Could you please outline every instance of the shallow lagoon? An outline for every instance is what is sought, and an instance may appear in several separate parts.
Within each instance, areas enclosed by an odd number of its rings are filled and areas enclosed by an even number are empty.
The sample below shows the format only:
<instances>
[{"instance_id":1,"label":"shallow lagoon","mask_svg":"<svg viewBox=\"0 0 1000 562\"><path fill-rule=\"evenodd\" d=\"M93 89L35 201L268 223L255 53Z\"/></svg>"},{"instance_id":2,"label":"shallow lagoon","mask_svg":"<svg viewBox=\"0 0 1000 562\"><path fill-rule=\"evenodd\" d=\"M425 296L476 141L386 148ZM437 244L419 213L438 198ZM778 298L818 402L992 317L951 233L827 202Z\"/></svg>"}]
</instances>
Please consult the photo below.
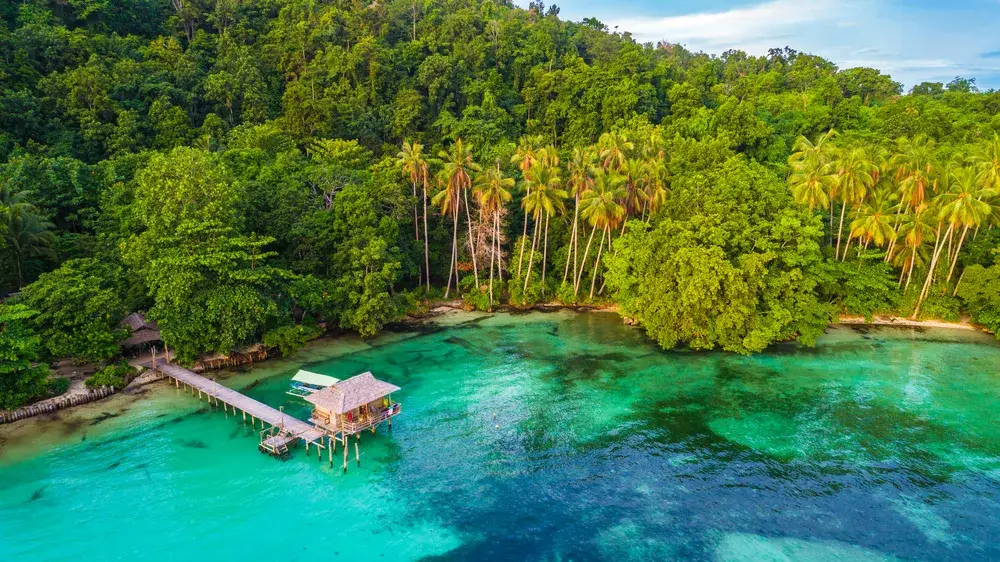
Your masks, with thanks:
<instances>
[{"instance_id":1,"label":"shallow lagoon","mask_svg":"<svg viewBox=\"0 0 1000 562\"><path fill-rule=\"evenodd\" d=\"M350 338L318 343L292 360L272 362L244 373L218 375L223 382L291 414L305 416L305 403L283 393L299 366L343 378L366 369L402 387L403 413L389 431L361 437L362 467L352 461L347 475L299 449L290 462L281 463L257 453L254 431L163 383L46 419L0 427L0 558L7 560L123 559L366 560L462 559L621 560L679 557L702 560L939 560L1000 559L1000 347L992 337L968 331L832 327L815 350L785 344L755 358L719 353L664 352L612 314L564 312L515 316L454 315L417 332L388 333L368 343Z\"/></svg>"}]
</instances>

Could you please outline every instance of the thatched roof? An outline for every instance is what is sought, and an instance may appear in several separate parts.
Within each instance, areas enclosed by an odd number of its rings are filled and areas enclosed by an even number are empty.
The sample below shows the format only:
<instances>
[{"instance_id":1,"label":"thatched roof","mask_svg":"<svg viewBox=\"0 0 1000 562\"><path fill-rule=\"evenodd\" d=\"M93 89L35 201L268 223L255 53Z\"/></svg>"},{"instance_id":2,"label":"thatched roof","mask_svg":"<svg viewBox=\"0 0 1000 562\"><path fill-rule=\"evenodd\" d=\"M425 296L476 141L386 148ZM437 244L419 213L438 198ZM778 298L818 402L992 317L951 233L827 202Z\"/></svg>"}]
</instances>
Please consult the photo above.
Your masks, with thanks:
<instances>
[{"instance_id":1,"label":"thatched roof","mask_svg":"<svg viewBox=\"0 0 1000 562\"><path fill-rule=\"evenodd\" d=\"M160 331L156 323L152 321L148 321L142 313L136 312L129 315L121 321L120 326L130 328L134 333L142 330L149 330Z\"/></svg>"},{"instance_id":2,"label":"thatched roof","mask_svg":"<svg viewBox=\"0 0 1000 562\"><path fill-rule=\"evenodd\" d=\"M145 330L134 334L130 337L122 341L119 345L123 347L131 347L150 342L161 341L161 336L159 331Z\"/></svg>"},{"instance_id":3,"label":"thatched roof","mask_svg":"<svg viewBox=\"0 0 1000 562\"><path fill-rule=\"evenodd\" d=\"M343 414L360 406L374 401L400 389L400 388L387 382L376 379L371 372L367 372L350 378L305 397L306 401L337 414Z\"/></svg>"},{"instance_id":4,"label":"thatched roof","mask_svg":"<svg viewBox=\"0 0 1000 562\"><path fill-rule=\"evenodd\" d=\"M129 315L120 322L120 326L130 328L131 336L120 343L121 347L131 347L150 342L161 341L161 336L157 324L154 322L146 320L143 314L137 312Z\"/></svg>"}]
</instances>

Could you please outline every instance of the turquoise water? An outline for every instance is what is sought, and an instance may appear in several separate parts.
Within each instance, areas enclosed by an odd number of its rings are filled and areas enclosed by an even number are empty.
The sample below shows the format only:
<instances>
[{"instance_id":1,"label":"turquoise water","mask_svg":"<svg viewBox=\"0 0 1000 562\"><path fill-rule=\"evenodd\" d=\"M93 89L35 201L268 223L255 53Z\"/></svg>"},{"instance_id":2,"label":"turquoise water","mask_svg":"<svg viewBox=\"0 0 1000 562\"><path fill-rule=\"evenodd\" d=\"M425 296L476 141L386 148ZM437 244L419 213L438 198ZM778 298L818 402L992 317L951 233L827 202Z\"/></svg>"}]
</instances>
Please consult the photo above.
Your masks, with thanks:
<instances>
[{"instance_id":1,"label":"turquoise water","mask_svg":"<svg viewBox=\"0 0 1000 562\"><path fill-rule=\"evenodd\" d=\"M162 383L51 418L0 427L0 560L132 559L343 560L490 559L560 560L682 558L698 560L940 560L1000 559L1000 346L990 337L970 331L832 328L815 350L783 345L755 358L716 353L663 352L612 314L558 313L515 316L458 315L415 333L390 333L370 342L348 339L318 344L295 358L220 378L229 385L294 415L305 415L304 403L284 394L288 380L299 366L343 378L366 369L402 387L403 412L391 429L361 437L361 467L352 459L348 473L299 449L288 463L272 460L256 451L256 434L232 417Z\"/></svg>"}]
</instances>

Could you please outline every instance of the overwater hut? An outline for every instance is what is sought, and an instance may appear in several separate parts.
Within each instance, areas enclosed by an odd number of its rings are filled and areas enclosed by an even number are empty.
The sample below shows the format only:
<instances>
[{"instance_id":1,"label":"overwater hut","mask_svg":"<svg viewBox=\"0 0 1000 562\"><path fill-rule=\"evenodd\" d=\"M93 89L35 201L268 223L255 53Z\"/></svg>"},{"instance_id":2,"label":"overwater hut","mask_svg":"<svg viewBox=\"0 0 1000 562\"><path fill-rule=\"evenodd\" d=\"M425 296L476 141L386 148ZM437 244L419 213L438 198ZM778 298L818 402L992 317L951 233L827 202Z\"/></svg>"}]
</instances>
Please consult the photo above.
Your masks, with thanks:
<instances>
[{"instance_id":1,"label":"overwater hut","mask_svg":"<svg viewBox=\"0 0 1000 562\"><path fill-rule=\"evenodd\" d=\"M340 433L342 437L355 434L367 429L374 429L385 420L391 428L391 418L400 413L400 404L392 401L391 393L401 389L390 383L376 379L371 372L365 372L311 394L303 398L315 406L310 421L317 426L334 434Z\"/></svg>"},{"instance_id":2,"label":"overwater hut","mask_svg":"<svg viewBox=\"0 0 1000 562\"><path fill-rule=\"evenodd\" d=\"M156 342L162 341L159 329L155 322L147 320L142 313L136 312L129 315L121 321L120 326L130 330L131 335L120 343L121 348L142 348Z\"/></svg>"}]
</instances>

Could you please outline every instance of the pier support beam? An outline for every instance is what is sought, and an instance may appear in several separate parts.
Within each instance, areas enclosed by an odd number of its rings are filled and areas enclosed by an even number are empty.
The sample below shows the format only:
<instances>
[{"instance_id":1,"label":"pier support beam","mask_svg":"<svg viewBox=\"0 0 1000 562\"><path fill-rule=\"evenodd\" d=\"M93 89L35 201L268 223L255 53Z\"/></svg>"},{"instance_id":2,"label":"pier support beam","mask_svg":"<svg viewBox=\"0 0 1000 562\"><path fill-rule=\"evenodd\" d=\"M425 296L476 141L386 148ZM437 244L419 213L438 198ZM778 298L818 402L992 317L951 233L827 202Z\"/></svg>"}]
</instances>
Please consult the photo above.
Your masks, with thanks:
<instances>
[{"instance_id":1,"label":"pier support beam","mask_svg":"<svg viewBox=\"0 0 1000 562\"><path fill-rule=\"evenodd\" d=\"M328 454L330 467L332 468L333 464L333 455L335 448L335 440L331 437L327 436L327 442Z\"/></svg>"},{"instance_id":2,"label":"pier support beam","mask_svg":"<svg viewBox=\"0 0 1000 562\"><path fill-rule=\"evenodd\" d=\"M359 468L360 466L360 462L359 445L357 441L356 440L355 445L356 461Z\"/></svg>"},{"instance_id":3,"label":"pier support beam","mask_svg":"<svg viewBox=\"0 0 1000 562\"><path fill-rule=\"evenodd\" d=\"M347 472L348 452L347 438L345 434L343 438L344 459L343 470L345 474Z\"/></svg>"}]
</instances>

